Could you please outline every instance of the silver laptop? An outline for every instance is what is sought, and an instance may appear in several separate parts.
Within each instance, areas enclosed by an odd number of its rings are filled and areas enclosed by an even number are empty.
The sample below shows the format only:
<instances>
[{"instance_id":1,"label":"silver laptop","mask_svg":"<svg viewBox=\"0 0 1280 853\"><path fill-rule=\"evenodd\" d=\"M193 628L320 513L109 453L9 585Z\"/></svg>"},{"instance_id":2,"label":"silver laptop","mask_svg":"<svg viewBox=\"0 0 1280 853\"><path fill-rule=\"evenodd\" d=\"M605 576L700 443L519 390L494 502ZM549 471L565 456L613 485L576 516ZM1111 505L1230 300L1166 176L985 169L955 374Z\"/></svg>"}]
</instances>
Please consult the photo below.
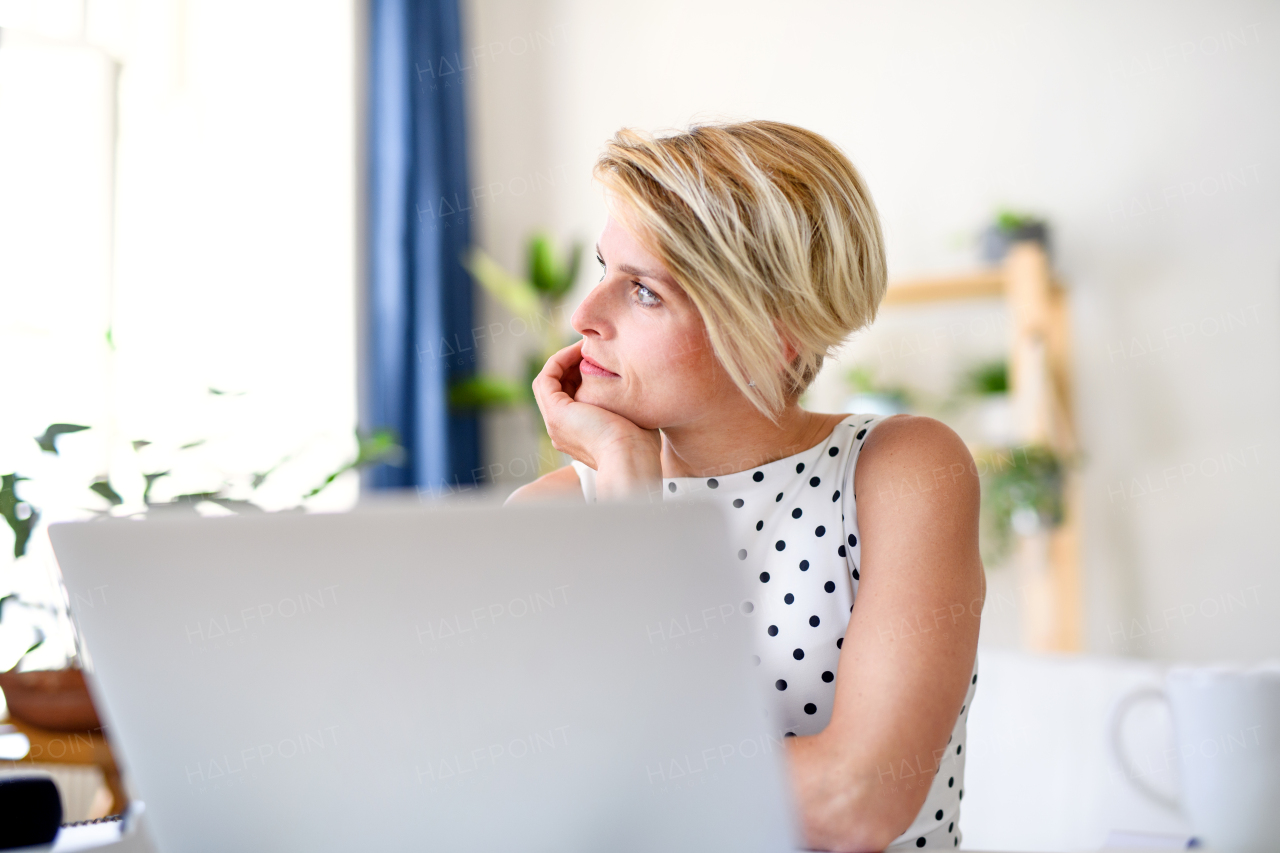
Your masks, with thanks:
<instances>
[{"instance_id":1,"label":"silver laptop","mask_svg":"<svg viewBox=\"0 0 1280 853\"><path fill-rule=\"evenodd\" d=\"M771 726L752 669L750 592L727 553L724 521L717 506L693 502L673 507L649 504L385 507L340 514L295 514L59 524L50 529L99 708L135 794L145 802L148 831L161 853L188 851L634 851L790 851L794 834L781 731Z\"/></svg>"}]
</instances>

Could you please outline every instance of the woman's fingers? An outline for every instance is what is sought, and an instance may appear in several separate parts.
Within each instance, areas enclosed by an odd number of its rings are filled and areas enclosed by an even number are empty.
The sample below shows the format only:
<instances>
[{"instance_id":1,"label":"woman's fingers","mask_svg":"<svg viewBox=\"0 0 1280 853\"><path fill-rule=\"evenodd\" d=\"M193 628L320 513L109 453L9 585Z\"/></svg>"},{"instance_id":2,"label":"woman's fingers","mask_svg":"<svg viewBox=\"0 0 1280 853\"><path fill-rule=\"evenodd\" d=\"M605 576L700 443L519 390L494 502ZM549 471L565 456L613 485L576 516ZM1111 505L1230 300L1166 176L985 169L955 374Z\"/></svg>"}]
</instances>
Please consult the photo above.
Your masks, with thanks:
<instances>
[{"instance_id":1,"label":"woman's fingers","mask_svg":"<svg viewBox=\"0 0 1280 853\"><path fill-rule=\"evenodd\" d=\"M559 428L566 410L574 403L574 395L581 380L577 365L581 360L581 340L554 353L548 360L533 382L532 389L549 435L554 439L558 438Z\"/></svg>"},{"instance_id":2,"label":"woman's fingers","mask_svg":"<svg viewBox=\"0 0 1280 853\"><path fill-rule=\"evenodd\" d=\"M576 368L576 364L581 361L580 352L582 341L580 340L554 353L548 360L533 382L533 391L541 406L543 400L550 404L562 405L572 401L572 394L564 386L571 368Z\"/></svg>"}]
</instances>

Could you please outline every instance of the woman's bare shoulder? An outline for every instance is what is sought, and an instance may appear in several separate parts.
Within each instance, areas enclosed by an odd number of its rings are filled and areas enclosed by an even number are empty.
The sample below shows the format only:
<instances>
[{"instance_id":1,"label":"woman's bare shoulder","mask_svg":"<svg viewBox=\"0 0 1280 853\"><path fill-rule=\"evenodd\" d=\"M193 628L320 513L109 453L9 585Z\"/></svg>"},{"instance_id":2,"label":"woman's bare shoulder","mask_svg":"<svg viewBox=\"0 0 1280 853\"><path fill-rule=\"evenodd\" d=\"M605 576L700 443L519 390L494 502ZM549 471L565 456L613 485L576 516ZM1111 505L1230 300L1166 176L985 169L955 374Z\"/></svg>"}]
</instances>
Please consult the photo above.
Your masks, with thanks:
<instances>
[{"instance_id":1,"label":"woman's bare shoulder","mask_svg":"<svg viewBox=\"0 0 1280 853\"><path fill-rule=\"evenodd\" d=\"M859 454L856 489L861 509L864 494L869 498L917 496L950 501L959 498L976 509L977 479L973 459L963 440L947 425L930 417L910 415L893 415L875 426Z\"/></svg>"},{"instance_id":2,"label":"woman's bare shoulder","mask_svg":"<svg viewBox=\"0 0 1280 853\"><path fill-rule=\"evenodd\" d=\"M518 488L508 498L503 504L550 499L576 498L585 502L580 481L577 472L572 465L567 465L540 477L534 481Z\"/></svg>"}]
</instances>

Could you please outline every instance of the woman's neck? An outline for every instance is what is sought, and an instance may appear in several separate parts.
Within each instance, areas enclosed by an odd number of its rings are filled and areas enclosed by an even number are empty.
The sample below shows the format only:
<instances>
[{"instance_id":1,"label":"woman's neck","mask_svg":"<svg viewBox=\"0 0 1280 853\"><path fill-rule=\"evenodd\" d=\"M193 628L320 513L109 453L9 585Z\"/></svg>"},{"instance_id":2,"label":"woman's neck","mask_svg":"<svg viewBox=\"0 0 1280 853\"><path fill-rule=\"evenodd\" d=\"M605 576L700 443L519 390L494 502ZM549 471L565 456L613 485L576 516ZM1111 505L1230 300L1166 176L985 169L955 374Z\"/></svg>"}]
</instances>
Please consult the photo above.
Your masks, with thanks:
<instances>
[{"instance_id":1,"label":"woman's neck","mask_svg":"<svg viewBox=\"0 0 1280 853\"><path fill-rule=\"evenodd\" d=\"M694 421L663 429L661 460L663 477L703 477L722 476L754 468L798 453L821 443L846 415L811 413L792 403L781 414L776 425L748 404L749 412L710 413Z\"/></svg>"}]
</instances>

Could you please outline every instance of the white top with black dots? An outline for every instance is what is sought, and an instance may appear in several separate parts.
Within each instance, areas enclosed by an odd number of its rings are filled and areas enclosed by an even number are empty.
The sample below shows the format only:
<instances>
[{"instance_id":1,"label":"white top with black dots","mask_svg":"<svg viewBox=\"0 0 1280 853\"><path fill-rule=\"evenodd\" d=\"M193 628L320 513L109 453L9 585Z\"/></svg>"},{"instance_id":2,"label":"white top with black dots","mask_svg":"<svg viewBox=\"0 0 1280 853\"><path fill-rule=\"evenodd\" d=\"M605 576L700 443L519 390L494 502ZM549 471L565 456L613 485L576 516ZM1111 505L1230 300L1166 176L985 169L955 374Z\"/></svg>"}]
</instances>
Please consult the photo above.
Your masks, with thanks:
<instances>
[{"instance_id":1,"label":"white top with black dots","mask_svg":"<svg viewBox=\"0 0 1280 853\"><path fill-rule=\"evenodd\" d=\"M852 414L842 420L822 443L802 452L750 469L711 478L663 478L664 500L711 499L728 504L731 542L744 570L754 581L755 662L770 697L769 715L786 735L811 735L822 731L830 721L840 651L859 583L860 547L853 482L857 459L867 435L884 417ZM976 659L967 693L944 754L906 757L879 770L880 783L891 788L930 787L923 807L909 828L888 849L959 847L959 807L963 792L965 723L977 681ZM574 459L586 501L595 503L595 470ZM901 634L930 627L903 625Z\"/></svg>"}]
</instances>

